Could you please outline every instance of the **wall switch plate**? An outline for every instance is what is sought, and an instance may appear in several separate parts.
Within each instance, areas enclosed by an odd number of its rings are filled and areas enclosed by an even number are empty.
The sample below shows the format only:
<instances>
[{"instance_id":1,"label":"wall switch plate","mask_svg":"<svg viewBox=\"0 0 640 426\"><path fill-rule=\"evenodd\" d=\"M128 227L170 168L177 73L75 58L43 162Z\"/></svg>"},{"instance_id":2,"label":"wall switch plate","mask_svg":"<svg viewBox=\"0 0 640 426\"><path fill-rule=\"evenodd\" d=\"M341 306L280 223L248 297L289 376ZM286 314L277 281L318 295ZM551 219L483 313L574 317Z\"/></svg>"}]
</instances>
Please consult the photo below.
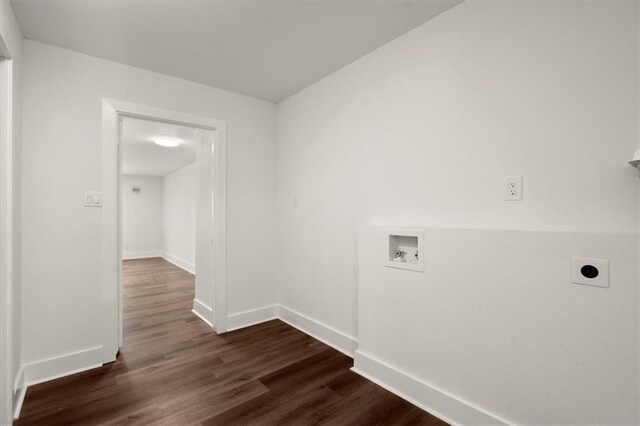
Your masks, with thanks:
<instances>
[{"instance_id":1,"label":"wall switch plate","mask_svg":"<svg viewBox=\"0 0 640 426\"><path fill-rule=\"evenodd\" d=\"M579 284L609 288L609 259L593 258L574 256L572 259L572 282L575 284Z\"/></svg>"},{"instance_id":2,"label":"wall switch plate","mask_svg":"<svg viewBox=\"0 0 640 426\"><path fill-rule=\"evenodd\" d=\"M84 206L87 207L101 207L102 205L102 195L100 191L84 191Z\"/></svg>"},{"instance_id":3,"label":"wall switch plate","mask_svg":"<svg viewBox=\"0 0 640 426\"><path fill-rule=\"evenodd\" d=\"M300 198L298 194L295 194L293 197L293 207L299 207L300 205Z\"/></svg>"},{"instance_id":4,"label":"wall switch plate","mask_svg":"<svg viewBox=\"0 0 640 426\"><path fill-rule=\"evenodd\" d=\"M505 196L505 200L510 201L518 201L522 200L522 175L517 177L506 177Z\"/></svg>"}]
</instances>

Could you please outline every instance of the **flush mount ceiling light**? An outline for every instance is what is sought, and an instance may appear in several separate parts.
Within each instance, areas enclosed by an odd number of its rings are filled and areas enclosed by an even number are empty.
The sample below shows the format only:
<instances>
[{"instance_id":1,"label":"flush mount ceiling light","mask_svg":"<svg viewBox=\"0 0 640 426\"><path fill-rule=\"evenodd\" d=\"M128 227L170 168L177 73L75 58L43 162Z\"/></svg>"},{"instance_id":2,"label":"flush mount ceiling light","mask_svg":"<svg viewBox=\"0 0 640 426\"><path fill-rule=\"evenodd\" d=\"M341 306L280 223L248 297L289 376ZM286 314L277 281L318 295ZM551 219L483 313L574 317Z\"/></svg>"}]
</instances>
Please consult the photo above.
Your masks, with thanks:
<instances>
[{"instance_id":1,"label":"flush mount ceiling light","mask_svg":"<svg viewBox=\"0 0 640 426\"><path fill-rule=\"evenodd\" d=\"M158 138L155 138L154 141L156 144L165 147L176 147L180 145L179 141L175 139L166 137L162 137Z\"/></svg>"}]
</instances>

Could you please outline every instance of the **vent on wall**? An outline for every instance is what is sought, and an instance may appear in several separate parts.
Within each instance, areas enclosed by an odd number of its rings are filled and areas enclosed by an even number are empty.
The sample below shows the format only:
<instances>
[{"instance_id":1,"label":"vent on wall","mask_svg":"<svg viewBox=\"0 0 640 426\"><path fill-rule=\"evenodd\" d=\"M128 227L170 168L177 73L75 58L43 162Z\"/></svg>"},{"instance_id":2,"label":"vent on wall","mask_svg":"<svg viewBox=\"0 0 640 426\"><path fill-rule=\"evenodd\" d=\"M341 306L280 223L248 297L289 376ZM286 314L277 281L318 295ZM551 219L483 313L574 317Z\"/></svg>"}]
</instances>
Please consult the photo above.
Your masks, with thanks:
<instances>
[{"instance_id":1,"label":"vent on wall","mask_svg":"<svg viewBox=\"0 0 640 426\"><path fill-rule=\"evenodd\" d=\"M386 266L388 267L423 272L424 270L424 258L423 239L424 231L421 229L386 229L388 240L388 253L386 253Z\"/></svg>"}]
</instances>

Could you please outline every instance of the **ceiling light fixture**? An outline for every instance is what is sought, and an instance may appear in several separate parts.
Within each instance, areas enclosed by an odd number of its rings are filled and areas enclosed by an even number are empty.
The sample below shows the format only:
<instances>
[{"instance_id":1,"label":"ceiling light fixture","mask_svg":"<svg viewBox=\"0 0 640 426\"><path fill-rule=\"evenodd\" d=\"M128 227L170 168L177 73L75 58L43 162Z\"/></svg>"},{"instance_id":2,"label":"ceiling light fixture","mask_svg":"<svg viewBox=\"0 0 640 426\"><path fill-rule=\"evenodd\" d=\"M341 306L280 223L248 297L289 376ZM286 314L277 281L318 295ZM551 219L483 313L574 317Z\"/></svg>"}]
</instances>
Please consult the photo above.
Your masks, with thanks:
<instances>
[{"instance_id":1,"label":"ceiling light fixture","mask_svg":"<svg viewBox=\"0 0 640 426\"><path fill-rule=\"evenodd\" d=\"M155 138L154 141L156 144L165 147L176 147L180 145L179 141L176 140L176 139L164 137L159 137L161 138Z\"/></svg>"}]
</instances>

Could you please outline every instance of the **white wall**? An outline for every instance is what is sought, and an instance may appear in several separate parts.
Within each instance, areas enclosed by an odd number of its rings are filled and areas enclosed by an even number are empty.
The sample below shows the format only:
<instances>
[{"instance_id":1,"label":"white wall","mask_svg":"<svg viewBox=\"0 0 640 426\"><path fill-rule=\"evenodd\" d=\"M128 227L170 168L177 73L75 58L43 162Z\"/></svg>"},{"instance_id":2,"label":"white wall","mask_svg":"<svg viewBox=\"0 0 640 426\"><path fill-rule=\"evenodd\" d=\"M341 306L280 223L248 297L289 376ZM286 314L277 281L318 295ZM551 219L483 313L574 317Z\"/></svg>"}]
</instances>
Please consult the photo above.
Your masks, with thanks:
<instances>
[{"instance_id":1,"label":"white wall","mask_svg":"<svg viewBox=\"0 0 640 426\"><path fill-rule=\"evenodd\" d=\"M213 209L214 159L213 151L214 143L214 131L205 131L201 135L196 148L196 231L196 272L194 309L211 322L213 322L213 308L215 304L215 295L214 288L211 284L215 279L215 259L213 235Z\"/></svg>"},{"instance_id":2,"label":"white wall","mask_svg":"<svg viewBox=\"0 0 640 426\"><path fill-rule=\"evenodd\" d=\"M390 244L383 228L362 228L359 247L358 326L358 348L355 359L355 368L375 378L385 377L387 383L427 408L459 424L496 424L501 420L509 424L589 424L593 425L638 424L638 327L634 320L638 307L638 271L637 234L625 234L430 228L425 231L424 273L388 268L382 261ZM575 254L610 259L609 289L571 284L571 259Z\"/></svg>"},{"instance_id":3,"label":"white wall","mask_svg":"<svg viewBox=\"0 0 640 426\"><path fill-rule=\"evenodd\" d=\"M22 331L21 320L21 301L22 297L21 284L22 280L21 261L21 240L22 198L21 194L22 172L21 162L22 152L22 79L23 57L23 37L12 10L10 3L2 1L0 5L0 33L12 62L13 85L12 90L13 95L12 128L12 154L11 158L12 178L12 196L10 206L12 213L12 238L10 250L11 258L11 283L7 284L11 286L12 324L12 373L11 382L16 384L14 399L18 397L21 386L20 368L21 364L21 335Z\"/></svg>"},{"instance_id":4,"label":"white wall","mask_svg":"<svg viewBox=\"0 0 640 426\"><path fill-rule=\"evenodd\" d=\"M357 232L359 225L374 224L440 227L589 232L637 236L637 176L626 162L638 145L638 9L634 2L465 2L278 104L278 214L280 221L279 301L283 305L348 335L357 335ZM535 423L536 417L515 407L513 414L492 400L469 400L484 404L483 408L522 423ZM504 202L505 176L524 175L524 201ZM612 309L624 308L627 298L638 299L630 287L608 289ZM529 302L544 316L546 303L554 298L553 292ZM444 378L439 383L444 390L463 395L460 383ZM507 320L506 311L477 309L480 316L491 315L498 323ZM547 350L537 334L529 343L532 354ZM612 407L599 418L629 419L630 406L618 417ZM505 374L492 377L508 389L517 378ZM568 394L580 383L577 377L563 376ZM527 254L533 259L544 259L545 251L537 248ZM418 330L412 340L428 339L428 328ZM410 373L419 374L415 364L396 365ZM546 391L543 383L530 387L533 395ZM565 298L573 320L586 313L574 310ZM451 339L464 338L459 328L451 328ZM408 300L404 307L408 312L420 306ZM432 368L454 369L446 360ZM635 328L636 315L624 319ZM295 194L299 195L300 207L292 207ZM636 395L624 382L620 390ZM570 341L570 329L558 329ZM417 343L406 350L425 350ZM469 371L469 381L480 374ZM627 346L615 339L618 349ZM566 409L575 414L576 404Z\"/></svg>"},{"instance_id":5,"label":"white wall","mask_svg":"<svg viewBox=\"0 0 640 426\"><path fill-rule=\"evenodd\" d=\"M161 256L163 249L163 178L157 176L125 175L121 178L122 204L122 250L124 259L129 259ZM141 188L139 193L133 193L133 187Z\"/></svg>"},{"instance_id":6,"label":"white wall","mask_svg":"<svg viewBox=\"0 0 640 426\"><path fill-rule=\"evenodd\" d=\"M272 249L275 238L273 201L275 189L275 106L271 103L26 40L24 44L24 70L23 201L23 356L26 363L48 364L40 361L101 345L100 334L100 280L96 273L100 269L101 249L100 208L82 208L83 190L101 189L101 139L102 101L104 97L226 120L228 124L228 223L228 310L229 314L274 304L274 253Z\"/></svg>"},{"instance_id":7,"label":"white wall","mask_svg":"<svg viewBox=\"0 0 640 426\"><path fill-rule=\"evenodd\" d=\"M187 270L195 272L196 236L196 163L189 165L162 177L163 189L163 216L162 223L163 251L169 258L185 265Z\"/></svg>"}]
</instances>

